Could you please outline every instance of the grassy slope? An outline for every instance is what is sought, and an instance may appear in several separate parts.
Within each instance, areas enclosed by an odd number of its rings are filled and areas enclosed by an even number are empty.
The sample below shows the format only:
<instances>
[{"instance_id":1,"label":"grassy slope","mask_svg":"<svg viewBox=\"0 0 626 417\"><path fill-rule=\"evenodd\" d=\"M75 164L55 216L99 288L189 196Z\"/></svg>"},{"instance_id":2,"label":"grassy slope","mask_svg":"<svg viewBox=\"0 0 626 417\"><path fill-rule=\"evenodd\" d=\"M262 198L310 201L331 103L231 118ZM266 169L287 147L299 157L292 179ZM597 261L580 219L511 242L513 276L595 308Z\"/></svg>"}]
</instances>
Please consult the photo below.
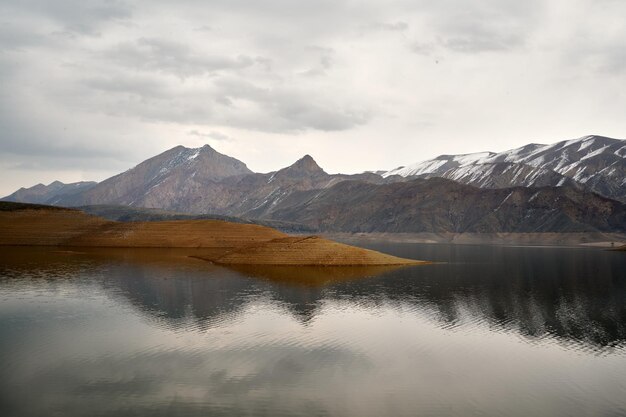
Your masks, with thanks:
<instances>
[{"instance_id":1,"label":"grassy slope","mask_svg":"<svg viewBox=\"0 0 626 417\"><path fill-rule=\"evenodd\" d=\"M270 265L305 265L309 266L364 265L396 265L417 264L423 262L404 259L374 251L338 243L315 236L307 237L286 237L244 247L231 252L214 260L218 264L234 265L241 264Z\"/></svg>"},{"instance_id":2,"label":"grassy slope","mask_svg":"<svg viewBox=\"0 0 626 417\"><path fill-rule=\"evenodd\" d=\"M218 220L189 220L150 222L116 222L85 214L81 211L10 203L5 210L0 211L0 245L103 247L204 248L212 249L203 259L225 264L304 265L387 265L413 264L418 262L338 243L315 237L303 238L291 237L277 230L260 225L227 222Z\"/></svg>"}]
</instances>

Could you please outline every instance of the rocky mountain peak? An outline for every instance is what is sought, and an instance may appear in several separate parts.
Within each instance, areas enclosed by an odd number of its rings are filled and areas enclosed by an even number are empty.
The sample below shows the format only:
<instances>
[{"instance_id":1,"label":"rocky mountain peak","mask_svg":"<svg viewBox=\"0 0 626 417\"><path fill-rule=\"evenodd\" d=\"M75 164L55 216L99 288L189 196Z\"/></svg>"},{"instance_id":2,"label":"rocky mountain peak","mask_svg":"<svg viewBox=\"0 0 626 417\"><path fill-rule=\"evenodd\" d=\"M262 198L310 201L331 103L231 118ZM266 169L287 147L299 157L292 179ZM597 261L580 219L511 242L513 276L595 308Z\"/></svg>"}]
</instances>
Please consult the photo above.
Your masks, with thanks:
<instances>
[{"instance_id":1,"label":"rocky mountain peak","mask_svg":"<svg viewBox=\"0 0 626 417\"><path fill-rule=\"evenodd\" d=\"M203 146L196 148L190 148L189 151L194 152L196 152L200 154L208 154L206 155L218 154L218 152L208 144L204 144Z\"/></svg>"},{"instance_id":2,"label":"rocky mountain peak","mask_svg":"<svg viewBox=\"0 0 626 417\"><path fill-rule=\"evenodd\" d=\"M290 166L284 169L293 172L298 172L314 174L319 173L325 173L324 171L316 162L311 156L307 154L303 157Z\"/></svg>"}]
</instances>

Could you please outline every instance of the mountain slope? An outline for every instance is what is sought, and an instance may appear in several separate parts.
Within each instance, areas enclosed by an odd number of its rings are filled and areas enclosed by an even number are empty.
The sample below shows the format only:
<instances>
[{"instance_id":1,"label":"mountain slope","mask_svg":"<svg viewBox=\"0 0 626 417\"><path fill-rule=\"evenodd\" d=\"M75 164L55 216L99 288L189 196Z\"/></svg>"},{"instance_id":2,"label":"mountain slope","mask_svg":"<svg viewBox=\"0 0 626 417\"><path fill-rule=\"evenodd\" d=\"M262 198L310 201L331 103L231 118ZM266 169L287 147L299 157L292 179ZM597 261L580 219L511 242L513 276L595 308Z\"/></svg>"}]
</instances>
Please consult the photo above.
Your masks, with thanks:
<instances>
[{"instance_id":1,"label":"mountain slope","mask_svg":"<svg viewBox=\"0 0 626 417\"><path fill-rule=\"evenodd\" d=\"M106 180L84 193L54 202L59 205L74 206L117 205L160 209L185 213L206 213L251 218L259 218L270 212L273 207L286 196L296 191L323 189L346 179L364 179L382 182L382 178L377 174L329 175L308 154L290 166L275 172L265 174L252 172L242 162L219 153L207 145L197 149L177 147L145 161L130 170Z\"/></svg>"},{"instance_id":2,"label":"mountain slope","mask_svg":"<svg viewBox=\"0 0 626 417\"><path fill-rule=\"evenodd\" d=\"M123 173L110 178L78 196L59 200L56 204L63 205L70 205L115 204L164 208L177 208L181 198L191 194L208 183L216 182L226 177L251 173L244 163L236 159L217 152L206 144L200 148L186 148L182 146L178 146L145 161Z\"/></svg>"},{"instance_id":3,"label":"mountain slope","mask_svg":"<svg viewBox=\"0 0 626 417\"><path fill-rule=\"evenodd\" d=\"M516 186L577 185L599 193L608 197L626 201L626 141L597 136L587 136L577 139L559 142L551 145L530 144L522 147L499 153L488 152L462 155L443 155L436 158L383 173L382 177L391 178L397 175L403 177L441 177L484 188L494 188Z\"/></svg>"},{"instance_id":4,"label":"mountain slope","mask_svg":"<svg viewBox=\"0 0 626 417\"><path fill-rule=\"evenodd\" d=\"M380 185L356 181L346 181L324 190L291 196L276 206L269 218L277 220L298 222L327 231L372 232L474 232L478 233L505 232L561 232L626 231L626 204L605 198L593 193L570 187L560 187L481 189L440 178L434 178Z\"/></svg>"}]
</instances>

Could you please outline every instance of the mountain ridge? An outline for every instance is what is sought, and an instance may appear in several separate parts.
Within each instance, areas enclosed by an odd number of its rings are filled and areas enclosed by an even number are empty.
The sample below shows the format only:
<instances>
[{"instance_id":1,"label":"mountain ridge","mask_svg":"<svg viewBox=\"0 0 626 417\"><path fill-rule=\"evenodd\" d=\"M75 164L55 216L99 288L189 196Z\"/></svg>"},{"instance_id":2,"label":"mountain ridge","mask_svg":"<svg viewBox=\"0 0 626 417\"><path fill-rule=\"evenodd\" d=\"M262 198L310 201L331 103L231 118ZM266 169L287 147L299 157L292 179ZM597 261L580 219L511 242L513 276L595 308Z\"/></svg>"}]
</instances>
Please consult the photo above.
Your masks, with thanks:
<instances>
[{"instance_id":1,"label":"mountain ridge","mask_svg":"<svg viewBox=\"0 0 626 417\"><path fill-rule=\"evenodd\" d=\"M396 176L407 178L412 177L441 177L484 188L498 188L499 186L570 185L586 188L611 198L626 202L626 144L625 140L608 138L604 136L589 135L578 138L545 145L533 143L498 153L492 152L483 152L454 155L441 155L431 159L391 170L381 174L385 178ZM503 171L495 175L487 170L491 164L506 163L513 169L526 172L526 175L509 178L495 178L508 173Z\"/></svg>"},{"instance_id":2,"label":"mountain ridge","mask_svg":"<svg viewBox=\"0 0 626 417\"><path fill-rule=\"evenodd\" d=\"M518 187L495 189L481 189L442 178L432 178L386 184L374 184L357 181L345 181L312 196L292 196L292 202L288 201L278 206L269 218L278 220L298 222L325 231L338 231L358 233L383 232L439 232L443 231L459 233L526 232L626 232L626 204L583 190L572 187ZM306 205L297 202L307 200Z\"/></svg>"},{"instance_id":3,"label":"mountain ridge","mask_svg":"<svg viewBox=\"0 0 626 417\"><path fill-rule=\"evenodd\" d=\"M595 231L622 230L622 225L611 216L620 212L623 201L616 206L602 202L601 196L626 199L625 180L619 175L626 170L626 141L597 136L585 137L550 145L530 144L501 153L485 152L457 155L441 155L431 160L385 172L367 172L359 174L327 174L308 153L287 167L268 173L254 173L243 162L218 152L208 145L197 148L188 148L179 145L144 161L132 168L77 193L55 196L53 204L64 206L112 205L164 210L171 213L136 213L132 216L170 216L174 213L223 216L301 224L307 227L341 231L362 231L361 225L369 224L371 231L414 231L416 223L405 216L430 216L432 221L419 231L474 231L479 229L485 232L537 230L555 232L573 230ZM497 206L510 217L527 223L514 225L498 215L475 230L466 220L474 214L464 200L472 200L477 207L493 211ZM418 192L430 193L430 203L419 199L412 202L419 206L405 205L401 211L387 206L388 202L404 203L405 193L412 195ZM562 203L568 199L577 201L582 210L596 213L597 219L581 216L570 203ZM515 207L504 203L503 191L522 198ZM445 218L452 210L462 214L464 221L455 222ZM544 206L538 207L523 199L544 199ZM439 213L424 211L427 203L438 209ZM552 223L538 223L541 217L553 219ZM595 210L603 205L609 208L604 212ZM384 212L377 209L376 205L387 207ZM334 200L321 202L331 194ZM545 210L559 212L550 216ZM526 189L520 195L519 187ZM313 207L317 218L311 213ZM555 200L550 202L546 195Z\"/></svg>"}]
</instances>

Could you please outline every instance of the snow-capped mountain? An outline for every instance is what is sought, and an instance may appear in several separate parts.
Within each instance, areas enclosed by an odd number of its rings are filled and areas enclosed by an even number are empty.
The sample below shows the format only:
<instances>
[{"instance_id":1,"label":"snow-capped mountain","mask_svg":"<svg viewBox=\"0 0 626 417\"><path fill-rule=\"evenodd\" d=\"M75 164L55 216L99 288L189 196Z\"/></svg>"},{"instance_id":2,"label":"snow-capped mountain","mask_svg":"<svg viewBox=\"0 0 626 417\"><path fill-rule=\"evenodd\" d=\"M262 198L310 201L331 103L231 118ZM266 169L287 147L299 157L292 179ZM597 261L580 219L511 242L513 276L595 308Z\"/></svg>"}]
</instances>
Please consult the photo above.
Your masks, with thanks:
<instances>
[{"instance_id":1,"label":"snow-capped mountain","mask_svg":"<svg viewBox=\"0 0 626 417\"><path fill-rule=\"evenodd\" d=\"M599 136L586 136L578 139L564 141L549 145L532 144L500 153L487 152L459 155L443 155L436 158L385 172L381 176L388 178L397 175L404 177L443 177L467 184L485 188L497 188L514 186L573 185L589 189L609 197L626 201L626 141Z\"/></svg>"}]
</instances>

